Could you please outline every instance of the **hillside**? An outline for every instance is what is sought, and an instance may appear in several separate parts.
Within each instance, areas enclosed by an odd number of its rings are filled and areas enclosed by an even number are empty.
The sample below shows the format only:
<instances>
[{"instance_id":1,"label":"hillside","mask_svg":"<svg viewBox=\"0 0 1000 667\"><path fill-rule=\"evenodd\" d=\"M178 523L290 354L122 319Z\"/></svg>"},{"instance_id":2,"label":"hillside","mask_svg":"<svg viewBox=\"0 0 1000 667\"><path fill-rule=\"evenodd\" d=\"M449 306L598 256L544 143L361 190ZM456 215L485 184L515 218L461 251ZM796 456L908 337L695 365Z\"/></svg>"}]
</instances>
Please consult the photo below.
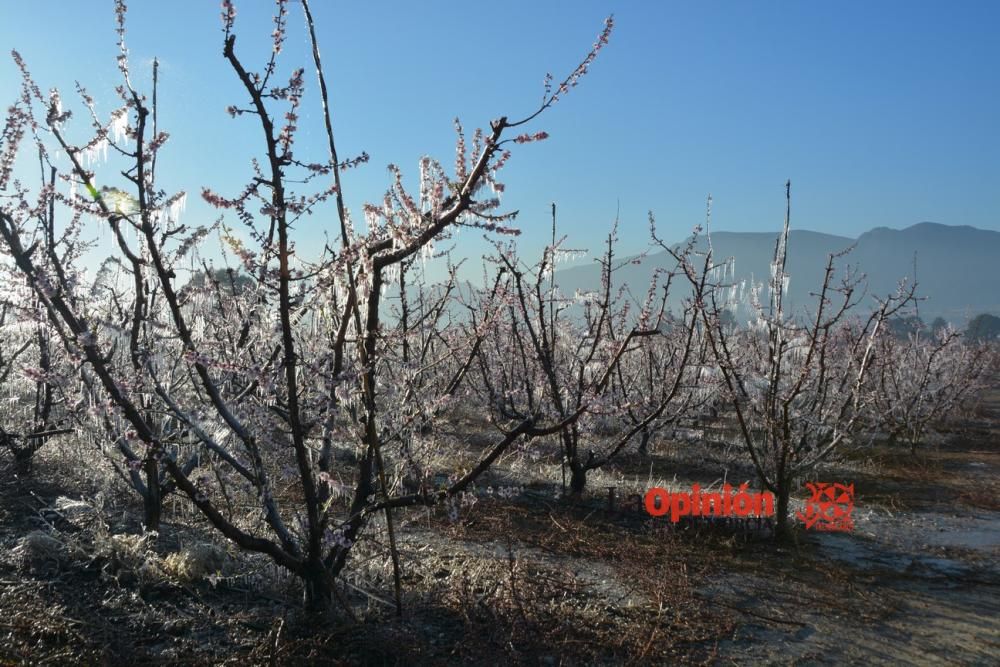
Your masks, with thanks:
<instances>
[{"instance_id":1,"label":"hillside","mask_svg":"<svg viewBox=\"0 0 1000 667\"><path fill-rule=\"evenodd\" d=\"M900 230L878 227L860 235L858 239L804 230L791 230L789 242L788 273L790 277L790 299L793 307L807 306L815 301L812 295L819 285L829 254L854 248L837 263L841 271L850 266L864 272L871 294L891 293L902 278L912 279L915 267L919 293L924 299L920 304L920 313L926 322L940 315L956 325L964 324L970 317L983 312L1000 314L1000 274L994 270L1000 255L1000 233L966 226L953 226L925 222ZM714 232L711 238L716 258L734 257L737 279L764 280L768 275L777 232ZM617 283L626 282L641 295L654 268L672 266L671 258L664 252L648 256L642 264L624 267L618 274ZM599 285L599 268L595 262L566 268L557 273L563 292L594 289ZM700 239L699 249L707 247L705 240Z\"/></svg>"}]
</instances>

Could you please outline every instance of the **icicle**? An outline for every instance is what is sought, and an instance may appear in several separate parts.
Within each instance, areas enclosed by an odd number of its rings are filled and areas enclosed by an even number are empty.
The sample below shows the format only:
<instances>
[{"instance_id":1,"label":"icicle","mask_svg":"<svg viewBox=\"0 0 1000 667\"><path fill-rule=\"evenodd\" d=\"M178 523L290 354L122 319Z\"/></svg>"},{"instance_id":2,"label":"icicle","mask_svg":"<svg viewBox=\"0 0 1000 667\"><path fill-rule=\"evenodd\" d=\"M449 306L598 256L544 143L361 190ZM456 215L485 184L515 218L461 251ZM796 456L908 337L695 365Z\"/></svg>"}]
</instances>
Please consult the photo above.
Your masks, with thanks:
<instances>
[{"instance_id":1,"label":"icicle","mask_svg":"<svg viewBox=\"0 0 1000 667\"><path fill-rule=\"evenodd\" d=\"M373 207L367 207L364 211L364 218L369 231L370 232L378 227L379 214L380 214L379 210Z\"/></svg>"},{"instance_id":2,"label":"icicle","mask_svg":"<svg viewBox=\"0 0 1000 667\"><path fill-rule=\"evenodd\" d=\"M169 212L170 219L176 224L179 220L180 214L183 213L186 207L186 201L187 197L186 193L183 193L170 205Z\"/></svg>"},{"instance_id":3,"label":"icicle","mask_svg":"<svg viewBox=\"0 0 1000 667\"><path fill-rule=\"evenodd\" d=\"M384 296L388 288L398 280L399 272L399 268L398 263L390 266L386 267L380 289L381 295Z\"/></svg>"},{"instance_id":4,"label":"icicle","mask_svg":"<svg viewBox=\"0 0 1000 667\"><path fill-rule=\"evenodd\" d=\"M428 241L421 249L421 256L422 264L426 265L427 260L433 256L434 248L432 241Z\"/></svg>"},{"instance_id":5,"label":"icicle","mask_svg":"<svg viewBox=\"0 0 1000 667\"><path fill-rule=\"evenodd\" d=\"M119 143L127 136L128 122L128 110L124 108L112 115L111 130L114 143Z\"/></svg>"},{"instance_id":6,"label":"icicle","mask_svg":"<svg viewBox=\"0 0 1000 667\"><path fill-rule=\"evenodd\" d=\"M100 138L94 145L84 149L84 159L88 167L101 162L107 161L108 149L109 144L106 138Z\"/></svg>"}]
</instances>

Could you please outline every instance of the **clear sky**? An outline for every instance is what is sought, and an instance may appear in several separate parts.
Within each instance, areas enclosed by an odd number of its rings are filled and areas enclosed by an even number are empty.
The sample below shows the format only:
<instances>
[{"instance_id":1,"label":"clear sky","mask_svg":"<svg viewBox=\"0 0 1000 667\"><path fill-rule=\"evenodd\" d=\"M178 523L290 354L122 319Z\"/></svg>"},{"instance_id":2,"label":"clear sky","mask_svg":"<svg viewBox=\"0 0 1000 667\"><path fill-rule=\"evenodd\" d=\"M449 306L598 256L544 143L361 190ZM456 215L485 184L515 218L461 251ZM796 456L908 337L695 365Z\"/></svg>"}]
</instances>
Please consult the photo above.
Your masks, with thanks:
<instances>
[{"instance_id":1,"label":"clear sky","mask_svg":"<svg viewBox=\"0 0 1000 667\"><path fill-rule=\"evenodd\" d=\"M369 152L372 162L345 178L345 195L358 220L363 201L378 201L389 180L384 165L397 162L416 185L418 159L426 153L452 163L455 115L470 129L500 115L518 116L535 108L546 71L561 79L586 53L610 12L617 22L613 38L580 86L531 127L551 133L548 141L519 147L505 171L506 206L520 210L524 249L537 252L547 234L549 201L558 202L561 227L578 247L594 248L621 206L623 252L641 250L646 234L646 210L655 211L665 236L678 240L703 219L705 196L714 195L713 230L777 231L783 212L783 182L793 179L794 227L854 236L875 226L905 227L925 220L1000 230L1000 2L981 2L626 2L617 0L560 2L314 2L341 156ZM158 166L161 186L190 192L186 223L216 215L197 197L203 184L233 196L249 175L248 158L259 151L259 131L252 118L230 119L224 108L246 101L223 57L218 2L211 0L131 1L128 40L134 72L144 86L154 55L161 60L161 125L172 135ZM112 1L73 2L0 0L0 45L21 51L43 89L58 85L69 107L75 79L85 84L105 114L115 108L116 56ZM246 63L261 67L269 52L272 2L237 0L237 50ZM282 74L305 65L310 93L316 89L300 7L293 2ZM317 97L306 95L296 157L321 161L326 158ZM0 64L0 102L5 106L18 95L18 70L6 57ZM318 215L302 225L299 239L318 239L334 220Z\"/></svg>"}]
</instances>

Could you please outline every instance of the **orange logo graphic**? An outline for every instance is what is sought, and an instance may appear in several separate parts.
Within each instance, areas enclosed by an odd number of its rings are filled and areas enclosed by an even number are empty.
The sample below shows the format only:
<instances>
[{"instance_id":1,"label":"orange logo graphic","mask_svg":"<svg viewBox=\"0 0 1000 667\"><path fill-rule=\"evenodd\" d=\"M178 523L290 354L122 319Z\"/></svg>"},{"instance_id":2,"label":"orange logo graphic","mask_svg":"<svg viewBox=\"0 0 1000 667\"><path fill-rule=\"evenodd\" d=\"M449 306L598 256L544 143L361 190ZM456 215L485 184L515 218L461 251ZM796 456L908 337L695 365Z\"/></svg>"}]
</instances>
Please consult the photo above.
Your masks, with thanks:
<instances>
[{"instance_id":1,"label":"orange logo graphic","mask_svg":"<svg viewBox=\"0 0 1000 667\"><path fill-rule=\"evenodd\" d=\"M821 531L851 531L854 527L852 516L854 501L854 484L846 485L838 483L811 482L805 484L812 494L807 503L805 513L799 512L798 517L804 522L806 529Z\"/></svg>"}]
</instances>

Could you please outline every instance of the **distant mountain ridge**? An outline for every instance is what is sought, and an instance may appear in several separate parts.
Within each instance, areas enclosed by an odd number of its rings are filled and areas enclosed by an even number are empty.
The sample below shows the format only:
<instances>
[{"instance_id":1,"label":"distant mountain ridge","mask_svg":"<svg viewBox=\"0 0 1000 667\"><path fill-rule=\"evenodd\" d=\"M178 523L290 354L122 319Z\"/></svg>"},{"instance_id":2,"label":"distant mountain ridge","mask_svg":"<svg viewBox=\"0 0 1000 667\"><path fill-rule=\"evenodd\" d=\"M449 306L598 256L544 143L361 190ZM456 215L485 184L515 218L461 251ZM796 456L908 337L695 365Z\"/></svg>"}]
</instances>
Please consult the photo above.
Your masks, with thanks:
<instances>
[{"instance_id":1,"label":"distant mountain ridge","mask_svg":"<svg viewBox=\"0 0 1000 667\"><path fill-rule=\"evenodd\" d=\"M928 222L924 222L899 230L879 226L860 235L857 239L806 230L792 230L789 237L787 272L790 277L789 299L794 309L815 304L814 292L820 287L829 254L854 248L836 262L840 276L849 265L865 274L869 294L884 295L893 292L901 279L913 279L915 267L918 295L925 298L919 303L919 313L926 323L939 316L959 326L978 313L1000 314L1000 232ZM711 241L716 259L734 256L737 280L765 281L769 276L775 241L779 234L775 232L712 232ZM644 294L650 276L656 267L671 268L674 264L667 253L649 255L640 265L627 265L617 274L616 285L626 281L637 295ZM556 273L563 293L596 289L600 283L599 268L595 262L569 267ZM708 246L703 236L697 246L703 250Z\"/></svg>"}]
</instances>

